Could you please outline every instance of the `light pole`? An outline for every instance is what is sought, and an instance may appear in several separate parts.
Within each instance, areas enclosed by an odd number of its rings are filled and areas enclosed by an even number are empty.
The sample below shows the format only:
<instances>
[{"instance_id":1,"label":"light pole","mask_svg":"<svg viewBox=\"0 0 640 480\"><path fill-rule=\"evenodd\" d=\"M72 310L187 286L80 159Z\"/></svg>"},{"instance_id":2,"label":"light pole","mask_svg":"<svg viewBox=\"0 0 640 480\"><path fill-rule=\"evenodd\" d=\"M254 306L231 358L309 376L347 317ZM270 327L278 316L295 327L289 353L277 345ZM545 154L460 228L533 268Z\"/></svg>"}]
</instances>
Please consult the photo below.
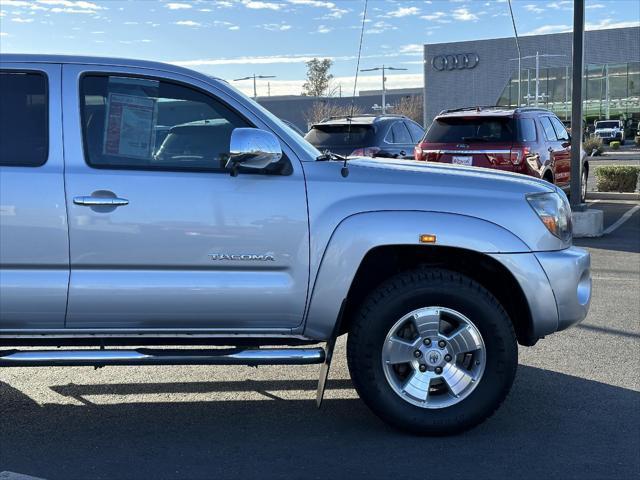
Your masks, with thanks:
<instances>
[{"instance_id":1,"label":"light pole","mask_svg":"<svg viewBox=\"0 0 640 480\"><path fill-rule=\"evenodd\" d=\"M272 76L258 75L254 74L251 76L244 77L242 78L235 79L232 81L241 81L253 79L253 99L257 98L257 94L256 79L261 79L276 78L276 76Z\"/></svg>"},{"instance_id":2,"label":"light pole","mask_svg":"<svg viewBox=\"0 0 640 480\"><path fill-rule=\"evenodd\" d=\"M572 37L572 101L571 124L571 155L570 200L572 209L576 211L584 208L581 202L581 175L582 163L581 158L583 129L582 124L582 87L584 70L584 30L585 4L584 0L574 0L573 32Z\"/></svg>"},{"instance_id":3,"label":"light pole","mask_svg":"<svg viewBox=\"0 0 640 480\"><path fill-rule=\"evenodd\" d=\"M381 113L384 115L386 112L386 81L385 70L404 71L408 69L404 68L390 67L383 65L382 66L366 69L361 69L360 72L377 71L382 70L382 102Z\"/></svg>"}]
</instances>

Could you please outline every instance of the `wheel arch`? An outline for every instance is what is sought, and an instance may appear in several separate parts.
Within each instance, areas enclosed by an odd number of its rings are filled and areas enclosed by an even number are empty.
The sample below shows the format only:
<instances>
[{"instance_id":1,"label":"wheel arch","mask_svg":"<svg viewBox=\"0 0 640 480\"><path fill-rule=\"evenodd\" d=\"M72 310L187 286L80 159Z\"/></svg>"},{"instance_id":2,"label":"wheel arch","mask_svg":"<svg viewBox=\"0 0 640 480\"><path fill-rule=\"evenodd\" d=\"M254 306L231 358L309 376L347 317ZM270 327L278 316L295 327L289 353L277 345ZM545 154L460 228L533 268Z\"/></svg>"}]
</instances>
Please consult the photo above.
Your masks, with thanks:
<instances>
[{"instance_id":1,"label":"wheel arch","mask_svg":"<svg viewBox=\"0 0 640 480\"><path fill-rule=\"evenodd\" d=\"M443 259L447 259L451 268L456 268L463 273L474 268L463 268L464 262L454 262L456 256L472 265L483 265L478 271L484 273L497 272L498 278L514 285L520 285L513 277L506 276L505 272L508 268L491 258L489 254L529 253L530 249L523 241L499 225L475 217L437 212L413 211L384 211L357 214L344 220L335 230L323 255L312 289L304 323L301 329L305 336L324 341L331 336L338 317L338 312L342 301L346 299L350 309L357 308L358 302L366 289L357 285L363 283L370 289L376 281L383 282L383 276L422 264L443 265ZM518 328L520 333L519 340L524 344L531 343L524 325L530 323L527 312L518 312L518 317L527 319ZM429 244L420 243L419 239L421 234L432 234L435 238L435 243ZM495 287L496 296L506 300ZM517 299L523 298L522 292L517 292ZM520 305L528 305L526 300Z\"/></svg>"},{"instance_id":2,"label":"wheel arch","mask_svg":"<svg viewBox=\"0 0 640 480\"><path fill-rule=\"evenodd\" d=\"M457 247L439 246L426 249L418 246L400 245L387 245L374 248L368 251L359 267L350 287L341 324L341 334L348 331L356 313L370 291L377 287L390 277L404 271L422 267L430 267L447 269L467 276L485 287L500 303L506 311L513 324L518 341L522 345L529 346L535 344L536 340L533 330L532 317L527 299L519 283L510 271L500 262L488 255L475 251Z\"/></svg>"}]
</instances>

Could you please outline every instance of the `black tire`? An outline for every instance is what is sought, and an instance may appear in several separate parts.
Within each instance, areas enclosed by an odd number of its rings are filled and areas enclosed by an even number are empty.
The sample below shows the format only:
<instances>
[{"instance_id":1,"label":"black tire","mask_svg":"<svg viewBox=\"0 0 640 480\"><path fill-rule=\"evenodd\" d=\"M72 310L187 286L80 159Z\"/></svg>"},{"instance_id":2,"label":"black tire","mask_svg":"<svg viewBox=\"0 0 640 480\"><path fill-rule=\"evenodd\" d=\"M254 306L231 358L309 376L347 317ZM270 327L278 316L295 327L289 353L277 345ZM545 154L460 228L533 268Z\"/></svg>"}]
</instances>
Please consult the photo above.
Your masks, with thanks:
<instances>
[{"instance_id":1,"label":"black tire","mask_svg":"<svg viewBox=\"0 0 640 480\"><path fill-rule=\"evenodd\" d=\"M392 426L418 435L446 435L458 433L478 425L494 413L508 394L514 379L518 362L518 350L513 325L504 309L492 294L478 283L459 273L442 269L420 268L394 276L373 291L364 302L350 326L347 348L348 365L353 383L360 397L376 415ZM454 309L468 317L479 330L485 343L486 353L486 365L484 373L477 386L468 396L456 404L445 408L429 409L420 407L407 402L396 393L386 380L382 364L382 347L387 334L393 325L407 313L428 306L438 306Z\"/></svg>"}]
</instances>

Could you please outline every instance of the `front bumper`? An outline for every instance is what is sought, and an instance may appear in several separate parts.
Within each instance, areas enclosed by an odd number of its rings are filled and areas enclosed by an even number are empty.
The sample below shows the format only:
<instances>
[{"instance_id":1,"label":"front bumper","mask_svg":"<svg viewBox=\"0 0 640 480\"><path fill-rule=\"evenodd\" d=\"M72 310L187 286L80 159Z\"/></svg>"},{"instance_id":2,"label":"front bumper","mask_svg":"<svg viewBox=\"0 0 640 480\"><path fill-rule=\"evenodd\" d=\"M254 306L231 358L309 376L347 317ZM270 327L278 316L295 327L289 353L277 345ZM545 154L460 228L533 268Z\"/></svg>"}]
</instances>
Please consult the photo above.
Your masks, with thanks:
<instances>
[{"instance_id":1,"label":"front bumper","mask_svg":"<svg viewBox=\"0 0 640 480\"><path fill-rule=\"evenodd\" d=\"M558 330L562 330L580 322L586 317L589 309L592 293L592 284L590 268L590 254L582 249L573 247L565 250L553 252L540 252L535 254L547 276L554 294L558 311Z\"/></svg>"},{"instance_id":2,"label":"front bumper","mask_svg":"<svg viewBox=\"0 0 640 480\"><path fill-rule=\"evenodd\" d=\"M586 316L590 305L592 288L590 269L590 254L583 249L573 247L558 251L514 254L495 254L491 255L508 269L516 279L528 303L531 323L526 341L532 344L538 339L550 334L567 328L583 320Z\"/></svg>"}]
</instances>

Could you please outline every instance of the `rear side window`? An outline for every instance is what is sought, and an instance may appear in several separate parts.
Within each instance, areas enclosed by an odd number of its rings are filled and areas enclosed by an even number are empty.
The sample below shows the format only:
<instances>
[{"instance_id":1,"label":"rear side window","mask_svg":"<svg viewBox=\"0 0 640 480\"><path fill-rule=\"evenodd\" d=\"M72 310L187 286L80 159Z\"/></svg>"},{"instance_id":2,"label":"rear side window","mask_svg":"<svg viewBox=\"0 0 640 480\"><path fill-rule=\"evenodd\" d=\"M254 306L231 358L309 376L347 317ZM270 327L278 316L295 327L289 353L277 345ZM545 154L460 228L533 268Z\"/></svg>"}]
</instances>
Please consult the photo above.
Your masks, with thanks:
<instances>
[{"instance_id":1,"label":"rear side window","mask_svg":"<svg viewBox=\"0 0 640 480\"><path fill-rule=\"evenodd\" d=\"M550 141L556 141L557 139L555 131L551 123L551 121L549 117L541 117L540 120L546 139Z\"/></svg>"},{"instance_id":2,"label":"rear side window","mask_svg":"<svg viewBox=\"0 0 640 480\"><path fill-rule=\"evenodd\" d=\"M86 161L90 166L98 168L120 168L150 170L169 170L224 171L229 156L231 131L235 128L251 126L248 122L222 103L207 94L183 85L147 78L98 75L86 75L81 82L81 97L82 121Z\"/></svg>"},{"instance_id":3,"label":"rear side window","mask_svg":"<svg viewBox=\"0 0 640 480\"><path fill-rule=\"evenodd\" d=\"M424 136L424 131L420 126L413 122L407 121L406 123L405 121L407 128L408 128L414 143L417 143L421 141L423 136Z\"/></svg>"},{"instance_id":4,"label":"rear side window","mask_svg":"<svg viewBox=\"0 0 640 480\"><path fill-rule=\"evenodd\" d=\"M314 146L360 146L373 144L374 136L374 131L371 126L355 125L318 125L314 125L304 138Z\"/></svg>"},{"instance_id":5,"label":"rear side window","mask_svg":"<svg viewBox=\"0 0 640 480\"><path fill-rule=\"evenodd\" d=\"M554 117L550 117L552 123L558 140L569 140L569 135L565 126L558 119Z\"/></svg>"},{"instance_id":6,"label":"rear side window","mask_svg":"<svg viewBox=\"0 0 640 480\"><path fill-rule=\"evenodd\" d=\"M485 116L481 117L443 117L435 119L427 133L425 141L431 143L464 143L468 144L479 143L506 142L512 142L515 138L515 122L513 118L509 117L494 117Z\"/></svg>"},{"instance_id":7,"label":"rear side window","mask_svg":"<svg viewBox=\"0 0 640 480\"><path fill-rule=\"evenodd\" d=\"M42 73L3 71L0 74L0 165L7 166L20 166L35 167L43 165L46 161L48 156L48 110L47 77Z\"/></svg>"},{"instance_id":8,"label":"rear side window","mask_svg":"<svg viewBox=\"0 0 640 480\"><path fill-rule=\"evenodd\" d=\"M519 129L518 136L518 140L522 142L535 142L537 139L535 123L534 119L528 118L522 118L518 120Z\"/></svg>"},{"instance_id":9,"label":"rear side window","mask_svg":"<svg viewBox=\"0 0 640 480\"><path fill-rule=\"evenodd\" d=\"M403 121L396 121L392 126L387 135L385 139L388 143L399 144L409 144L413 143L412 139Z\"/></svg>"}]
</instances>

